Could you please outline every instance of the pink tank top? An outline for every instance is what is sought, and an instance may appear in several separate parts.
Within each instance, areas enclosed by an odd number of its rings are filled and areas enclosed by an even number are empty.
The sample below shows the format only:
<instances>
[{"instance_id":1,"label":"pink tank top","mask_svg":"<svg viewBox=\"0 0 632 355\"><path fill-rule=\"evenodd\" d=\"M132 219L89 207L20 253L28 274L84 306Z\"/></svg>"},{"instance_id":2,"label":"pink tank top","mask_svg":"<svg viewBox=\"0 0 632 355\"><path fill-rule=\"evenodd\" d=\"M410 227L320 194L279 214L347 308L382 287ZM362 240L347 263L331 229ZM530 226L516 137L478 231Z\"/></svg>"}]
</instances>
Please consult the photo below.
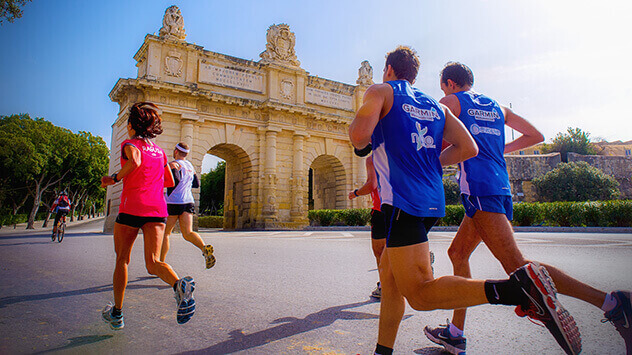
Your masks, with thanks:
<instances>
[{"instance_id":1,"label":"pink tank top","mask_svg":"<svg viewBox=\"0 0 632 355\"><path fill-rule=\"evenodd\" d=\"M167 217L168 215L166 202L164 196L164 175L165 167L168 163L167 157L162 148L152 142L134 138L126 140L121 144L121 166L123 166L127 160L124 153L124 147L127 145L132 145L141 151L141 165L123 178L123 187L119 212L142 217Z\"/></svg>"},{"instance_id":2,"label":"pink tank top","mask_svg":"<svg viewBox=\"0 0 632 355\"><path fill-rule=\"evenodd\" d=\"M374 210L381 211L381 200L378 191L377 187L376 189L372 190L371 193L371 197L373 204L372 210L373 209Z\"/></svg>"}]
</instances>

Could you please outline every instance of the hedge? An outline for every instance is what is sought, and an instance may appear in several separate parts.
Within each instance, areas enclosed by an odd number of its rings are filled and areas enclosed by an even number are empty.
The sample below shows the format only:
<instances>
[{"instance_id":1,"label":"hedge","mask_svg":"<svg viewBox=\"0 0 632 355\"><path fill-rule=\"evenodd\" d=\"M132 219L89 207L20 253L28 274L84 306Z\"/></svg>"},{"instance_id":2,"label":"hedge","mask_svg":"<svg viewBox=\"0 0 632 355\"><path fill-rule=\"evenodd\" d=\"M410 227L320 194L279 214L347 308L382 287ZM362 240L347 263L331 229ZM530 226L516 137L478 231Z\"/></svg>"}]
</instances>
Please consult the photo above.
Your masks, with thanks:
<instances>
[{"instance_id":1,"label":"hedge","mask_svg":"<svg viewBox=\"0 0 632 355\"><path fill-rule=\"evenodd\" d=\"M632 227L632 200L614 200L610 201L566 202L532 203L522 203L514 204L514 217L512 223L516 226L565 226L577 227L590 226L611 227ZM325 226L337 225L360 226L367 225L370 219L370 209L351 209L347 210L310 210L308 214L310 225ZM447 205L446 210L446 215L436 223L440 226L459 226L464 215L464 209L462 205Z\"/></svg>"},{"instance_id":2,"label":"hedge","mask_svg":"<svg viewBox=\"0 0 632 355\"><path fill-rule=\"evenodd\" d=\"M198 226L202 228L221 228L223 227L223 223L224 217L222 216L202 216L198 218Z\"/></svg>"},{"instance_id":3,"label":"hedge","mask_svg":"<svg viewBox=\"0 0 632 355\"><path fill-rule=\"evenodd\" d=\"M364 226L368 224L371 216L371 209L357 209L335 210L326 209L320 210L308 210L308 217L311 225L322 226L340 225L353 226Z\"/></svg>"}]
</instances>

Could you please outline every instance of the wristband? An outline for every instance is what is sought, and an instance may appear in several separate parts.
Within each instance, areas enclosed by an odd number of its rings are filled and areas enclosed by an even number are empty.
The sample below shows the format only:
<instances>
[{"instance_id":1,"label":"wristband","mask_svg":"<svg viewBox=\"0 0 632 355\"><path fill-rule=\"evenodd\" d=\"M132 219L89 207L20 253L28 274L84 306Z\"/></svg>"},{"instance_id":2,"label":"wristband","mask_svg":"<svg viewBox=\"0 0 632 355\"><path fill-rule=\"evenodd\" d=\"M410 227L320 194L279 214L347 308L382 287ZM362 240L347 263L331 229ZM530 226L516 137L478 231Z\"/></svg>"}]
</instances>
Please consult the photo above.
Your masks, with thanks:
<instances>
[{"instance_id":1,"label":"wristband","mask_svg":"<svg viewBox=\"0 0 632 355\"><path fill-rule=\"evenodd\" d=\"M117 179L117 173L113 173L110 177L113 179L115 183L118 183L120 180Z\"/></svg>"},{"instance_id":2,"label":"wristband","mask_svg":"<svg viewBox=\"0 0 632 355\"><path fill-rule=\"evenodd\" d=\"M366 156L367 155L372 151L372 146L370 142L367 146L361 149L358 149L354 147L354 152L357 156L362 157Z\"/></svg>"},{"instance_id":3,"label":"wristband","mask_svg":"<svg viewBox=\"0 0 632 355\"><path fill-rule=\"evenodd\" d=\"M356 197L359 197L358 192L357 194L358 189L355 189L353 192Z\"/></svg>"}]
</instances>

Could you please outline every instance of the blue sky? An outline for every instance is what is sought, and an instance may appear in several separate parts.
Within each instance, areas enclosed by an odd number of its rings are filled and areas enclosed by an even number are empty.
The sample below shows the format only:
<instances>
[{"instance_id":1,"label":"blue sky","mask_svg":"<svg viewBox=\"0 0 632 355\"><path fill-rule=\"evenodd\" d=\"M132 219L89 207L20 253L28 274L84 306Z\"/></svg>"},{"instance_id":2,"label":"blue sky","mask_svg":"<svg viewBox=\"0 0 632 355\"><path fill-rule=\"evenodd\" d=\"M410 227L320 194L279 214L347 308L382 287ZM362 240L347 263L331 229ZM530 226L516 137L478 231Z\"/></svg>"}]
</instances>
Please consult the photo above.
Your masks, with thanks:
<instances>
[{"instance_id":1,"label":"blue sky","mask_svg":"<svg viewBox=\"0 0 632 355\"><path fill-rule=\"evenodd\" d=\"M550 139L571 125L589 131L592 137L623 141L632 139L632 120L626 106L632 98L632 67L629 63L632 50L629 25L632 21L632 4L625 1L498 1L468 0L438 1L411 0L407 1L162 1L93 1L35 0L25 6L23 18L0 26L0 75L0 115L27 112L33 117L42 117L74 131L85 130L101 136L110 144L111 125L118 112L117 104L110 102L108 95L118 78L136 77L134 55L147 33L158 33L165 9L174 4L181 8L188 40L213 51L256 61L265 47L265 32L271 24L287 23L296 35L296 51L302 67L311 74L355 85L360 62L369 60L374 69L375 81L380 82L385 53L400 44L412 45L420 55L422 67L415 86L437 98L442 96L438 82L438 74L446 61L455 60L469 65L475 73L475 90L488 94L530 120Z\"/></svg>"}]
</instances>

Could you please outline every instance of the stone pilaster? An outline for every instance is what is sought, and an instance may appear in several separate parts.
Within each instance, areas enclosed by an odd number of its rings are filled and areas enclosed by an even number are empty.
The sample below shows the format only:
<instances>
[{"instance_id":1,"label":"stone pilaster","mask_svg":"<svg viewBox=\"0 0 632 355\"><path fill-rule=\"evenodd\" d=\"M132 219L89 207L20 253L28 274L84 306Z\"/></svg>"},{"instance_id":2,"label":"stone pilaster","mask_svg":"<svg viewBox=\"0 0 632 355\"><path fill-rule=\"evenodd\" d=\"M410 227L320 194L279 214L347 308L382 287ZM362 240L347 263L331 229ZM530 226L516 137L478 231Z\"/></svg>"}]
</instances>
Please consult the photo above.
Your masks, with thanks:
<instances>
[{"instance_id":1,"label":"stone pilaster","mask_svg":"<svg viewBox=\"0 0 632 355\"><path fill-rule=\"evenodd\" d=\"M277 182L277 156L276 152L277 146L277 134L282 130L278 127L272 126L268 126L265 135L265 145L266 149L265 153L264 172L264 181L263 192L264 198L262 211L266 224L269 222L273 223L277 218L277 200L276 196Z\"/></svg>"},{"instance_id":2,"label":"stone pilaster","mask_svg":"<svg viewBox=\"0 0 632 355\"><path fill-rule=\"evenodd\" d=\"M292 176L290 180L291 190L291 209L290 214L293 222L305 222L304 210L305 206L304 198L307 187L307 179L305 175L304 163L304 140L309 136L306 132L296 131L293 137L293 154Z\"/></svg>"}]
</instances>

